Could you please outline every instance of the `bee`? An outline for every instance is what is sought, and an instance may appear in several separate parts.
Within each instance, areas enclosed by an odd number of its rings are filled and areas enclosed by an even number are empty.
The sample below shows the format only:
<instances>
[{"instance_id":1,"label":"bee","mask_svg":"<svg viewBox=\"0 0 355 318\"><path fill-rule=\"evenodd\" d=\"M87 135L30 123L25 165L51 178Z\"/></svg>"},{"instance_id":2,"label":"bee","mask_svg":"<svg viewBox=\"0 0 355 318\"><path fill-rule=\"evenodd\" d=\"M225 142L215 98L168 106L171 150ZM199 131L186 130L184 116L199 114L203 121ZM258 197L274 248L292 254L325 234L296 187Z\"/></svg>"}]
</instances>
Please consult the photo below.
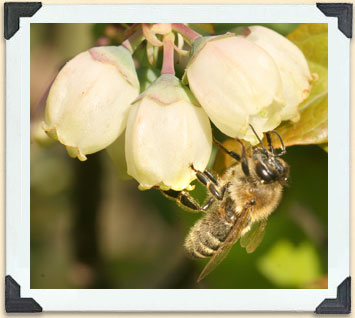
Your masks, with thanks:
<instances>
[{"instance_id":1,"label":"bee","mask_svg":"<svg viewBox=\"0 0 355 318\"><path fill-rule=\"evenodd\" d=\"M236 160L236 164L227 169L222 177L216 177L207 170L201 172L194 169L197 179L206 186L209 194L202 208L186 191L177 191L169 190L165 192L167 196L176 200L184 207L197 212L204 212L204 216L198 220L187 235L184 246L188 255L194 258L211 258L198 278L198 282L216 268L228 254L234 244L240 239L240 244L249 253L253 252L262 241L267 223L268 216L275 210L281 200L283 187L287 185L289 173L289 168L286 162L280 158L286 151L282 138L275 130L266 133L268 145L268 150L256 133L253 127L251 127L259 142L259 146L254 146L248 154L242 141L237 139L241 146L242 151L240 155L235 152L227 150L222 144L215 140L214 141L218 148L225 152ZM271 136L273 132L280 140L282 152L276 153L272 145Z\"/></svg>"}]
</instances>

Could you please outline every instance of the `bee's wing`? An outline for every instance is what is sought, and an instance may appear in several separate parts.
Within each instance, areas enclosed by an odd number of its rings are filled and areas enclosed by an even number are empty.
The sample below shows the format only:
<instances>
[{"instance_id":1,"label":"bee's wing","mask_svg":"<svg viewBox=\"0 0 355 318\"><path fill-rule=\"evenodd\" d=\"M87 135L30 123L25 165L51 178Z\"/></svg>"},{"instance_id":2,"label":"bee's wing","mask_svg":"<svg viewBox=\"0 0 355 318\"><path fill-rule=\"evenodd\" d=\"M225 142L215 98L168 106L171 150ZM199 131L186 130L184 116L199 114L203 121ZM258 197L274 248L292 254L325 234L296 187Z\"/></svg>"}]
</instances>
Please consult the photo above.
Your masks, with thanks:
<instances>
[{"instance_id":1,"label":"bee's wing","mask_svg":"<svg viewBox=\"0 0 355 318\"><path fill-rule=\"evenodd\" d=\"M252 253L258 247L262 240L263 239L267 223L267 219L266 219L259 222L254 223L251 228L246 234L241 237L240 242L241 246L245 248L248 253Z\"/></svg>"},{"instance_id":2,"label":"bee's wing","mask_svg":"<svg viewBox=\"0 0 355 318\"><path fill-rule=\"evenodd\" d=\"M250 205L246 205L240 214L227 237L207 264L203 270L198 278L197 282L201 281L204 278L218 266L227 255L232 247L236 242L239 238L244 228L246 227L250 220L249 215Z\"/></svg>"}]
</instances>

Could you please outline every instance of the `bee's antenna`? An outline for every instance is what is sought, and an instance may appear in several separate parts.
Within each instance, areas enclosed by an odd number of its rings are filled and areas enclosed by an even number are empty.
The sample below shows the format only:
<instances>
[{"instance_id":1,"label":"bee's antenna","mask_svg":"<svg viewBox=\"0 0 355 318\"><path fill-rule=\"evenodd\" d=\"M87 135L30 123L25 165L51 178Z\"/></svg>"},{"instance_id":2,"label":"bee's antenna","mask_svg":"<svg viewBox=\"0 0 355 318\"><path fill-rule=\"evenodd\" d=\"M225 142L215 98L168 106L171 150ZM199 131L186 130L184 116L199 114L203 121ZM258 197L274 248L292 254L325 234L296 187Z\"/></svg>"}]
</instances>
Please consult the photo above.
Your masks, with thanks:
<instances>
[{"instance_id":1,"label":"bee's antenna","mask_svg":"<svg viewBox=\"0 0 355 318\"><path fill-rule=\"evenodd\" d=\"M273 130L271 131L270 130L270 134L271 132L273 133L277 135L280 141L281 145L281 149L282 151L278 154L276 154L274 155L278 157L284 155L286 153L286 149L282 138L280 134L277 131Z\"/></svg>"},{"instance_id":2,"label":"bee's antenna","mask_svg":"<svg viewBox=\"0 0 355 318\"><path fill-rule=\"evenodd\" d=\"M267 150L264 145L262 141L257 134L255 130L251 124L249 124L249 125L256 136L259 142L263 149L267 152Z\"/></svg>"}]
</instances>

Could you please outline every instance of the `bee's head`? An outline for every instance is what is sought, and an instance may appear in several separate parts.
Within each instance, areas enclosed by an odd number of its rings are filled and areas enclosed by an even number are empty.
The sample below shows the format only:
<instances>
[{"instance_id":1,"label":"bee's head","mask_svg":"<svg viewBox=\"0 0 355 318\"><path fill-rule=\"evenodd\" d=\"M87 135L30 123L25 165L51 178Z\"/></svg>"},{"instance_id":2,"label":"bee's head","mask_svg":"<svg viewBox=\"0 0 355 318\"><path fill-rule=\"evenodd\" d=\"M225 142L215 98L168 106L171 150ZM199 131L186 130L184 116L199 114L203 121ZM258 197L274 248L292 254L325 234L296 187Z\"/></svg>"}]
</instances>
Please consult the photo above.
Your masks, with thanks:
<instances>
[{"instance_id":1,"label":"bee's head","mask_svg":"<svg viewBox=\"0 0 355 318\"><path fill-rule=\"evenodd\" d=\"M287 184L289 169L287 164L283 160L279 158L269 151L258 147L254 150L253 157L255 161L255 171L257 175L260 179L262 183L266 183L267 184L272 183L278 181L283 185Z\"/></svg>"},{"instance_id":2,"label":"bee's head","mask_svg":"<svg viewBox=\"0 0 355 318\"><path fill-rule=\"evenodd\" d=\"M260 178L261 182L267 184L275 182L279 182L283 185L286 185L288 180L289 168L287 164L279 157L287 152L286 151L282 138L276 131L270 131L276 134L280 140L281 146L281 153L276 154L274 149L272 145L270 133L266 133L266 135L269 147L269 150L267 149L259 138L252 126L251 127L260 142L260 146L254 147L253 150L253 157L255 168L256 175Z\"/></svg>"}]
</instances>

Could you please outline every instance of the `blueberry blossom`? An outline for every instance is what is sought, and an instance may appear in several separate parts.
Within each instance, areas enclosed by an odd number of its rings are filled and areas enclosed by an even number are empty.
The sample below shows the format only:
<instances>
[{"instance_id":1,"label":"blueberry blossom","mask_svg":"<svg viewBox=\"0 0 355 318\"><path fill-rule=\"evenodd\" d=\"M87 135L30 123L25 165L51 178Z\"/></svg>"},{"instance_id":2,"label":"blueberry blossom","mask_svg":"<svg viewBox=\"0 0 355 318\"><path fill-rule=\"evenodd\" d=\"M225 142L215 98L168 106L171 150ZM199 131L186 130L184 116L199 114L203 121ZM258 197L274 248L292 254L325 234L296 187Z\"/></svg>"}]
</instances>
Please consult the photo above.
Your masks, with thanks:
<instances>
[{"instance_id":1,"label":"blueberry blossom","mask_svg":"<svg viewBox=\"0 0 355 318\"><path fill-rule=\"evenodd\" d=\"M128 173L140 183L140 189L148 189L154 187L159 187L164 190L170 189L179 190L185 189L196 178L195 173L191 168L192 163L197 170L204 170L209 160L212 148L212 133L208 117L197 101L188 89L181 84L180 80L171 74L163 74L144 91L134 102L130 110L126 131L125 150Z\"/></svg>"},{"instance_id":2,"label":"blueberry blossom","mask_svg":"<svg viewBox=\"0 0 355 318\"><path fill-rule=\"evenodd\" d=\"M188 81L191 90L207 113L211 120L222 132L231 137L235 137L246 140L255 145L259 142L249 126L252 125L261 138L263 132L276 128L282 120L289 119L297 120L298 116L297 105L309 94L309 81L308 74L304 69L309 67L300 61L299 54L303 55L293 44L287 45L283 41L290 42L282 37L282 41L274 35L269 37L263 41L257 41L259 29L251 29L248 36L237 35L229 33L220 36L210 37L202 37L195 40L192 49L192 56L186 68L185 77ZM277 46L281 44L288 49L286 54L282 54L274 47L269 54L268 47ZM298 73L306 73L307 81L307 86L298 83ZM299 65L295 66L293 56L298 56L297 60L303 67L302 71L297 70ZM268 42L268 45L257 45L260 43ZM287 60L287 53L291 55ZM292 79L285 78L292 75ZM252 32L256 32L255 37Z\"/></svg>"},{"instance_id":3,"label":"blueberry blossom","mask_svg":"<svg viewBox=\"0 0 355 318\"><path fill-rule=\"evenodd\" d=\"M50 90L47 101L44 128L48 135L64 144L70 156L85 160L87 155L106 148L122 179L127 179L131 176L137 180L141 189L157 188L178 190L191 189L190 182L197 178L193 168L202 171L206 168L212 149L212 134L209 119L226 135L248 141L252 144L258 144L258 139L251 128L262 138L262 133L274 129L284 120L298 121L299 115L298 105L309 95L311 76L306 60L301 51L287 39L272 30L258 26L244 28L237 34L231 33L215 36L203 37L184 24L174 23L146 24L134 24L127 32L125 41L119 46L95 47L78 55L68 62L59 73ZM182 82L175 75L174 62L174 50L178 53L180 62L182 56L190 56ZM145 38L147 51L138 51L133 62L132 54ZM160 74L157 68L160 47L163 47L163 64ZM191 50L185 50L185 43L191 46ZM146 53L146 61L141 57L142 52ZM138 68L139 78L134 67ZM126 128L125 136L121 135ZM177 44L175 38L177 32Z\"/></svg>"},{"instance_id":4,"label":"blueberry blossom","mask_svg":"<svg viewBox=\"0 0 355 318\"><path fill-rule=\"evenodd\" d=\"M282 110L281 115L281 120L288 120L297 121L300 116L298 109L299 104L309 95L311 86L310 84L312 77L306 60L299 48L285 37L274 31L268 28L260 26L251 26L246 29L246 38L265 50L273 59L277 66L281 76L283 91L283 97L285 101L285 106Z\"/></svg>"},{"instance_id":5,"label":"blueberry blossom","mask_svg":"<svg viewBox=\"0 0 355 318\"><path fill-rule=\"evenodd\" d=\"M86 160L86 155L102 150L112 143L124 130L126 123L130 104L139 95L139 84L131 52L123 46L110 46L106 47L95 47L79 54L69 61L58 74L50 90L46 106L44 129L48 135L64 144L71 157L77 157L81 160Z\"/></svg>"}]
</instances>

